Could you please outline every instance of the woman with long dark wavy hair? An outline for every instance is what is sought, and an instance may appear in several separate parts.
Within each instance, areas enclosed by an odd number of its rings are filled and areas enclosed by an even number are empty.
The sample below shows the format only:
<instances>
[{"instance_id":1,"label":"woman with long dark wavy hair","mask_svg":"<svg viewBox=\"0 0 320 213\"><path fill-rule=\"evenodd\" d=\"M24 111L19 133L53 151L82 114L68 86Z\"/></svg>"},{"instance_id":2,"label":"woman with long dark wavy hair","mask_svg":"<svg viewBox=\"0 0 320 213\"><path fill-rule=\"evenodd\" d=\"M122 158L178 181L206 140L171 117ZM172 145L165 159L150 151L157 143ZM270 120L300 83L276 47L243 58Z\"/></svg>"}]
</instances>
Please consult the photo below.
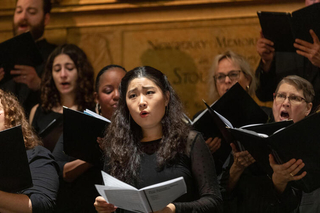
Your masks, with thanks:
<instances>
[{"instance_id":1,"label":"woman with long dark wavy hair","mask_svg":"<svg viewBox=\"0 0 320 213\"><path fill-rule=\"evenodd\" d=\"M41 88L41 103L33 107L31 111L29 120L37 132L39 132L45 128L52 120L61 116L63 110L63 106L76 110L82 111L86 109L93 109L94 107L93 87L94 79L94 71L85 53L77 46L73 44L66 44L56 48L51 54L48 59L42 79Z\"/></svg>"},{"instance_id":2,"label":"woman with long dark wavy hair","mask_svg":"<svg viewBox=\"0 0 320 213\"><path fill-rule=\"evenodd\" d=\"M86 109L94 109L94 71L86 55L82 49L73 44L66 44L56 48L51 54L48 59L42 80L41 91L41 103L35 106L31 111L29 120L37 132L39 132L46 128L54 119L59 120L62 115L64 106L74 110L82 111ZM77 211L76 207L88 213L87 208L94 210L92 203L95 196L90 199L90 194L95 188L82 184L80 180L90 183L94 185L95 179L99 179L99 172L95 172L92 165L82 160L73 158L66 155L63 151L63 137L61 136L59 140L48 143L44 142L45 146L50 147L53 154L60 168L60 186L58 195L56 212L72 212L69 208L69 204ZM77 195L86 195L82 197L82 201L76 206L72 205L76 198L75 196L70 196L69 191Z\"/></svg>"},{"instance_id":3,"label":"woman with long dark wavy hair","mask_svg":"<svg viewBox=\"0 0 320 213\"><path fill-rule=\"evenodd\" d=\"M183 109L180 101L167 79L163 73L151 67L145 66L136 68L126 74L120 85L120 94L118 107L113 116L104 141L104 145L106 154L106 171L115 177L137 188L141 188L146 186L178 177L183 176L187 186L187 193L183 195L172 203L168 204L161 212L221 212L221 206L222 202L215 172L214 164L209 150L200 134L193 132L192 137L189 136L190 128L183 120ZM99 212L113 212L117 208L108 203L101 197L97 197L95 203L96 210ZM119 212L129 212L119 208Z\"/></svg>"},{"instance_id":4,"label":"woman with long dark wavy hair","mask_svg":"<svg viewBox=\"0 0 320 213\"><path fill-rule=\"evenodd\" d=\"M59 185L58 170L57 165L53 157L49 151L43 147L41 142L37 136L33 131L25 116L24 110L20 105L16 97L11 94L7 93L0 89L0 131L2 131L16 126L21 125L22 133L23 136L29 164L33 185L32 187L23 190L17 193L8 193L0 190L0 212L53 212ZM6 141L1 141L1 143L6 143Z\"/></svg>"}]
</instances>

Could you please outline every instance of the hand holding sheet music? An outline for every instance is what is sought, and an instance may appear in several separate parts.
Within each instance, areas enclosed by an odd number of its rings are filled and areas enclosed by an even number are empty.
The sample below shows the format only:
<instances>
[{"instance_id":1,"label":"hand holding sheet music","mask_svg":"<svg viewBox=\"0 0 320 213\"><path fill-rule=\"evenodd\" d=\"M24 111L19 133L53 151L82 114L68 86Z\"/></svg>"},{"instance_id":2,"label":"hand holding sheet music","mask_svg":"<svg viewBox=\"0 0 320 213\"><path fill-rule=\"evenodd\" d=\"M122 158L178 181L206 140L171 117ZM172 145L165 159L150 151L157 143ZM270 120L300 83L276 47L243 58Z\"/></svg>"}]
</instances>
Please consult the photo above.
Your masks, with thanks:
<instances>
[{"instance_id":1,"label":"hand holding sheet music","mask_svg":"<svg viewBox=\"0 0 320 213\"><path fill-rule=\"evenodd\" d=\"M295 11L291 14L286 12L273 12L259 11L257 12L260 22L264 37L274 42L274 46L276 51L283 52L295 52L296 50L294 45L295 39L299 39L307 42L312 44L314 41L310 32L311 28L315 33L316 35L320 35L320 28L318 22L320 15L320 3L316 3L309 6Z\"/></svg>"},{"instance_id":2,"label":"hand holding sheet music","mask_svg":"<svg viewBox=\"0 0 320 213\"><path fill-rule=\"evenodd\" d=\"M290 161L292 159L301 159L305 165L299 172L290 171L286 173L299 177L305 170L307 173L302 179L292 183L297 187L305 192L310 192L319 187L320 187L320 182L318 181L320 177L320 145L319 141L320 135L320 127L319 123L320 119L320 113L316 113L311 115L272 134L259 134L250 127L252 129L234 128L229 128L232 134L244 147L254 158L257 162L271 177L273 173L273 169L270 167L269 156L271 152L277 164L283 164ZM268 125L272 125L285 124L282 122L278 122L270 124L256 126L262 130L264 125L269 129ZM296 165L302 165L299 161ZM259 132L266 133L260 130L259 130ZM270 133L270 130L265 131Z\"/></svg>"},{"instance_id":3,"label":"hand holding sheet music","mask_svg":"<svg viewBox=\"0 0 320 213\"><path fill-rule=\"evenodd\" d=\"M273 171L272 180L275 187L278 192L283 193L289 181L297 181L303 178L307 173L306 171L305 171L300 174L298 174L300 171L304 166L303 160L299 159L300 160L293 159L283 164L278 164L275 160L272 154L270 154L269 157L270 166L272 167Z\"/></svg>"},{"instance_id":4,"label":"hand holding sheet music","mask_svg":"<svg viewBox=\"0 0 320 213\"><path fill-rule=\"evenodd\" d=\"M0 67L4 67L5 75L3 81L9 80L13 77L14 73L11 74L10 71L13 70L15 65L26 65L31 67L35 67L43 62L43 59L40 53L30 32L28 32L14 37L8 40L1 43L0 46ZM24 76L20 76L22 80L29 80L27 79L23 79Z\"/></svg>"},{"instance_id":5,"label":"hand holding sheet music","mask_svg":"<svg viewBox=\"0 0 320 213\"><path fill-rule=\"evenodd\" d=\"M134 187L123 182L117 179L102 171L101 170L104 183L106 185L95 185L99 193L107 202L116 206L123 209L136 212L142 212L146 213L158 211L162 209L182 195L186 193L186 186L183 177L177 178L163 182L139 189L134 188Z\"/></svg>"}]
</instances>

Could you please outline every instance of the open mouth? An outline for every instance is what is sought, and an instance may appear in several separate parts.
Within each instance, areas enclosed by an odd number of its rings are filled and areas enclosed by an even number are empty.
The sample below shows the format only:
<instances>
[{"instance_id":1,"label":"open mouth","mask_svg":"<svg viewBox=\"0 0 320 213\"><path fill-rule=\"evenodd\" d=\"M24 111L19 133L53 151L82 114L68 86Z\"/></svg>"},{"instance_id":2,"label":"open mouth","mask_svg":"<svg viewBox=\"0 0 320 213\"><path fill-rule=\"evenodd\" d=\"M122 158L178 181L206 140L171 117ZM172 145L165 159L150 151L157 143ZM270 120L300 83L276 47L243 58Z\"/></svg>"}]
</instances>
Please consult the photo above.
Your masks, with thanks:
<instances>
[{"instance_id":1,"label":"open mouth","mask_svg":"<svg viewBox=\"0 0 320 213\"><path fill-rule=\"evenodd\" d=\"M20 29L28 29L29 27L29 25L27 24L20 24L18 25Z\"/></svg>"},{"instance_id":2,"label":"open mouth","mask_svg":"<svg viewBox=\"0 0 320 213\"><path fill-rule=\"evenodd\" d=\"M146 117L149 113L145 111L141 111L143 112L140 112L140 116L142 117Z\"/></svg>"},{"instance_id":3,"label":"open mouth","mask_svg":"<svg viewBox=\"0 0 320 213\"><path fill-rule=\"evenodd\" d=\"M283 112L285 111L281 112L280 116L281 116L282 119L289 119L289 113L287 112Z\"/></svg>"},{"instance_id":4,"label":"open mouth","mask_svg":"<svg viewBox=\"0 0 320 213\"><path fill-rule=\"evenodd\" d=\"M63 86L70 85L70 83L66 82L61 83Z\"/></svg>"}]
</instances>

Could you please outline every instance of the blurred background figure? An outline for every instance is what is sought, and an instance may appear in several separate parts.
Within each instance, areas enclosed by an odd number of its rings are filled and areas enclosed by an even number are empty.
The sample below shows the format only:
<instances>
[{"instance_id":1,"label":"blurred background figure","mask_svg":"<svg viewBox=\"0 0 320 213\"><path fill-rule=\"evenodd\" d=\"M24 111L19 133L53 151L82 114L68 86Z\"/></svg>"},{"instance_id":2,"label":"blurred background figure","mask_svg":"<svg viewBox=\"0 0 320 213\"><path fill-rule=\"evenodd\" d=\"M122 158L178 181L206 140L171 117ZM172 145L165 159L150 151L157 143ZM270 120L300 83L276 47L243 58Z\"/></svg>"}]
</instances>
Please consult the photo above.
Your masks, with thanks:
<instances>
[{"instance_id":1,"label":"blurred background figure","mask_svg":"<svg viewBox=\"0 0 320 213\"><path fill-rule=\"evenodd\" d=\"M23 108L20 105L17 99L13 95L0 90L0 131L21 125L23 135L32 178L33 186L23 190L18 193L7 193L0 190L0 212L32 212L36 213L49 212L53 212L56 204L56 199L59 185L58 166L50 152L45 147L41 146L41 142L32 129L25 117ZM5 143L5 140L0 142Z\"/></svg>"},{"instance_id":2,"label":"blurred background figure","mask_svg":"<svg viewBox=\"0 0 320 213\"><path fill-rule=\"evenodd\" d=\"M51 2L50 0L17 0L13 20L13 33L15 36L30 31L43 58L43 63L37 67L33 67L22 64L16 64L10 73L17 76L10 80L5 82L1 82L4 76L4 70L0 66L0 88L11 92L17 96L19 101L24 108L27 115L28 115L32 107L38 103L39 103L41 78L47 58L57 45L48 43L46 39L43 36L44 31L50 20Z\"/></svg>"}]
</instances>

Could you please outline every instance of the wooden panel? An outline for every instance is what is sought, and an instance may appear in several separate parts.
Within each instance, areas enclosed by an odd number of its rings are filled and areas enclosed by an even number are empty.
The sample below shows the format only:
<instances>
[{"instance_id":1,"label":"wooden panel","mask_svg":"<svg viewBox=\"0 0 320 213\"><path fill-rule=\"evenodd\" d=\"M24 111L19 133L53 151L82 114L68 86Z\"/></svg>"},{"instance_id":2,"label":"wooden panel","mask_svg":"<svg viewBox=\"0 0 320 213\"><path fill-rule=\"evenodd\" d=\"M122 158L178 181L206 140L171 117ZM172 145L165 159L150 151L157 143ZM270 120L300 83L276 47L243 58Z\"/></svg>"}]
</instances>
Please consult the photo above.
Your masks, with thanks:
<instances>
[{"instance_id":1,"label":"wooden panel","mask_svg":"<svg viewBox=\"0 0 320 213\"><path fill-rule=\"evenodd\" d=\"M274 11L286 11L291 12L304 6L301 0L174 0L170 1L114 0L56 0L56 4L52 11L50 24L46 27L45 36L51 43L62 44L66 42L79 45L87 54L94 67L96 73L103 67L111 63L123 65L128 70L140 65L151 65L166 73L170 81L180 96L190 116L199 110L203 108L202 99L212 102L213 100L208 95L209 81L208 71L211 67L214 56L229 49L244 55L248 60L254 69L260 59L255 49L255 43L258 38L260 29L256 14L257 10ZM15 0L1 0L0 9L0 42L12 38L12 18L15 4ZM258 102L262 105L267 104Z\"/></svg>"},{"instance_id":2,"label":"wooden panel","mask_svg":"<svg viewBox=\"0 0 320 213\"><path fill-rule=\"evenodd\" d=\"M259 58L255 50L255 46L259 30L259 26L256 19L237 19L232 21L227 20L196 22L193 23L187 22L168 24L161 26L153 26L148 29L134 30L124 31L122 37L123 41L122 56L123 65L129 69L137 66L146 65L152 66L166 73L173 87L181 98L188 113L192 115L204 108L203 99L210 103L214 101L210 98L208 93L212 77L208 73L212 65L214 57L218 54L230 49L245 56L249 60L253 67L257 65Z\"/></svg>"}]
</instances>

